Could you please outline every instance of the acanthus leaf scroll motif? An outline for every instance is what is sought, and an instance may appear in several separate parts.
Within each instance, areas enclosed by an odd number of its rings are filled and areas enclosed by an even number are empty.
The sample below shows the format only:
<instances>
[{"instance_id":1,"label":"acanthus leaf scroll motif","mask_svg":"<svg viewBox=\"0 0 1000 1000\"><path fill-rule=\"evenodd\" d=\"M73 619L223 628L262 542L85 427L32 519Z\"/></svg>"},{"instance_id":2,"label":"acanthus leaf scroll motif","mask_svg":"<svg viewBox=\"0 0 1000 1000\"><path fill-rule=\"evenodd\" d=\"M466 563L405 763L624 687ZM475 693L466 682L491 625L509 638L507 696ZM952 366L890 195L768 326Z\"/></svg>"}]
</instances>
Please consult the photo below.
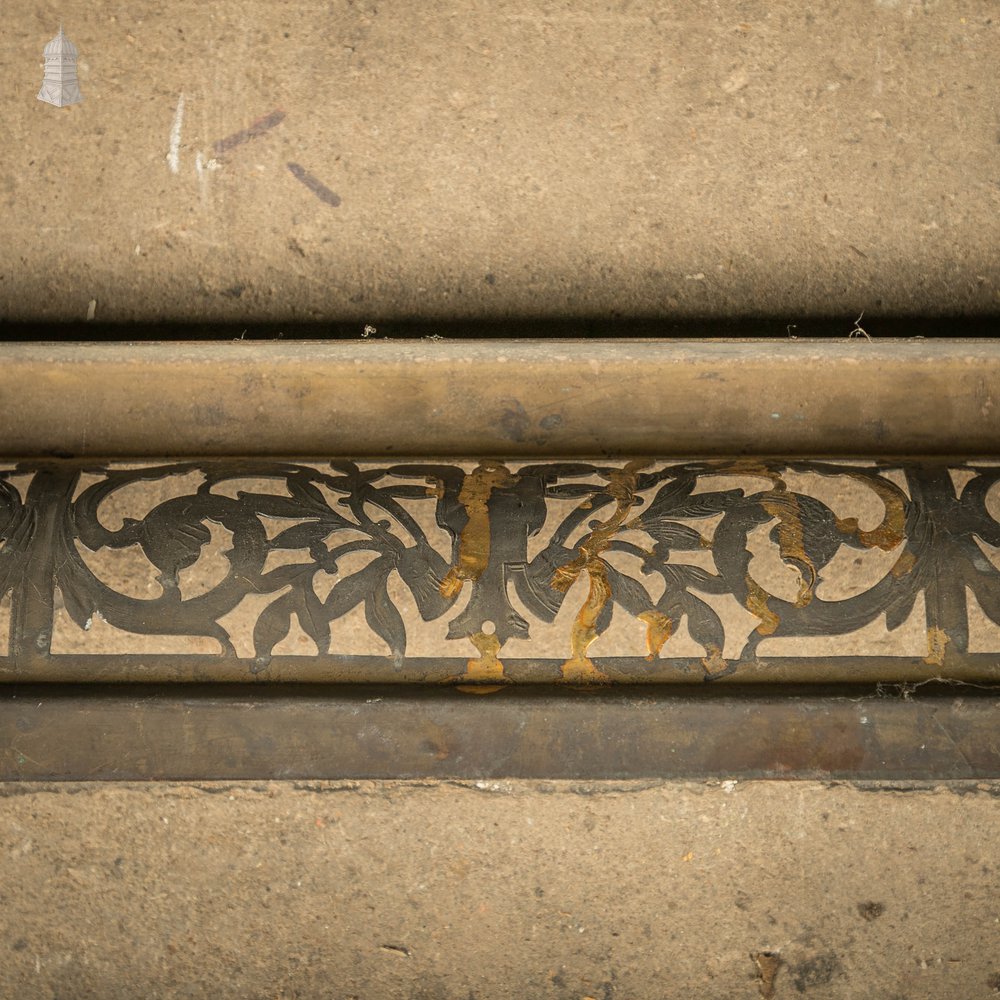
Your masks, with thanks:
<instances>
[{"instance_id":1,"label":"acanthus leaf scroll motif","mask_svg":"<svg viewBox=\"0 0 1000 1000\"><path fill-rule=\"evenodd\" d=\"M290 677L304 658L318 661L309 677L367 676L462 681L542 678L590 684L673 672L716 680L771 661L783 641L842 636L881 627L889 637L910 628L920 599L925 610L925 648L894 653L903 662L940 670L969 656L969 594L987 621L1000 626L1000 576L990 553L1000 547L1000 468L981 464L956 466L965 482L957 489L949 466L932 463L868 464L806 461L578 462L507 463L486 458L477 464L416 463L379 466L343 460L320 463L216 461L110 468L63 463L44 473L54 484L22 496L10 478L34 474L29 464L0 475L0 592L13 594L15 633L44 580L70 621L84 631L98 618L123 633L154 637L197 637L217 643L217 653L191 655L200 677L212 677L213 664L227 664L225 676ZM118 552L150 568L142 597L107 569ZM853 560L875 568L864 586L846 595L823 590ZM44 674L44 656L12 634L13 658ZM311 646L289 650L297 628ZM751 624L735 632L733 607ZM45 602L34 607L34 628L45 614ZM147 510L129 506L145 490ZM155 670L155 654L149 654L142 669Z\"/></svg>"}]
</instances>

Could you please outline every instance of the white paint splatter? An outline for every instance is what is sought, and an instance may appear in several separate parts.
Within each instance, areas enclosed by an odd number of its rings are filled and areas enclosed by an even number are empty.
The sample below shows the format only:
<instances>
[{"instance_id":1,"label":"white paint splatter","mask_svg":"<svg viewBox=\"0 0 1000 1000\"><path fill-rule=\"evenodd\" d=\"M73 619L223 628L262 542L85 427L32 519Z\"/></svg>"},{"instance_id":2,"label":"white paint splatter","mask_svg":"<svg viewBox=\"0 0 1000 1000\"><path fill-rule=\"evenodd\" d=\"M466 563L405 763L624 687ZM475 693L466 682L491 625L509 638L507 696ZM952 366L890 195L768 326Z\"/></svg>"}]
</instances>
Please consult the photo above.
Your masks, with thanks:
<instances>
[{"instance_id":1,"label":"white paint splatter","mask_svg":"<svg viewBox=\"0 0 1000 1000\"><path fill-rule=\"evenodd\" d=\"M217 171L221 169L221 164L216 159L212 158L205 160L201 152L196 153L195 166L196 172L200 179L206 170Z\"/></svg>"},{"instance_id":2,"label":"white paint splatter","mask_svg":"<svg viewBox=\"0 0 1000 1000\"><path fill-rule=\"evenodd\" d=\"M207 203L208 199L207 177L205 176L204 161L202 153L200 151L196 153L195 162L195 169L198 181L200 196L203 205Z\"/></svg>"},{"instance_id":3,"label":"white paint splatter","mask_svg":"<svg viewBox=\"0 0 1000 1000\"><path fill-rule=\"evenodd\" d=\"M177 174L179 170L179 152L184 109L184 94L180 93L171 129L169 151L167 155L167 161L172 173Z\"/></svg>"},{"instance_id":4,"label":"white paint splatter","mask_svg":"<svg viewBox=\"0 0 1000 1000\"><path fill-rule=\"evenodd\" d=\"M201 199L204 204L208 201L208 179L207 172L221 170L221 164L214 158L205 159L202 152L198 151L195 157L195 170L198 180Z\"/></svg>"}]
</instances>

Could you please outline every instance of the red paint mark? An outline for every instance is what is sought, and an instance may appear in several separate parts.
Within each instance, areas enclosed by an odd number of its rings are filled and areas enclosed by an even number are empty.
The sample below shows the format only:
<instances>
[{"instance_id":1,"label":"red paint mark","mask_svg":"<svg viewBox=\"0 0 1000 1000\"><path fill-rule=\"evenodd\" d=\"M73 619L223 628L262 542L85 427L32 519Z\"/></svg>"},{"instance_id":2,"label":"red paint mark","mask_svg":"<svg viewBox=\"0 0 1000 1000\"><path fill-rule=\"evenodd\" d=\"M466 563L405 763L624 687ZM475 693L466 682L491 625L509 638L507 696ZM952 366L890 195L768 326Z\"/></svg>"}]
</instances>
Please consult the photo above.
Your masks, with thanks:
<instances>
[{"instance_id":1,"label":"red paint mark","mask_svg":"<svg viewBox=\"0 0 1000 1000\"><path fill-rule=\"evenodd\" d=\"M286 116L285 111L277 110L253 122L249 127L233 134L214 143L215 154L222 154L237 146L263 135L283 121Z\"/></svg>"},{"instance_id":2,"label":"red paint mark","mask_svg":"<svg viewBox=\"0 0 1000 1000\"><path fill-rule=\"evenodd\" d=\"M323 201L335 207L341 205L341 198L300 165L290 161L287 165L292 174L307 187L311 190Z\"/></svg>"}]
</instances>

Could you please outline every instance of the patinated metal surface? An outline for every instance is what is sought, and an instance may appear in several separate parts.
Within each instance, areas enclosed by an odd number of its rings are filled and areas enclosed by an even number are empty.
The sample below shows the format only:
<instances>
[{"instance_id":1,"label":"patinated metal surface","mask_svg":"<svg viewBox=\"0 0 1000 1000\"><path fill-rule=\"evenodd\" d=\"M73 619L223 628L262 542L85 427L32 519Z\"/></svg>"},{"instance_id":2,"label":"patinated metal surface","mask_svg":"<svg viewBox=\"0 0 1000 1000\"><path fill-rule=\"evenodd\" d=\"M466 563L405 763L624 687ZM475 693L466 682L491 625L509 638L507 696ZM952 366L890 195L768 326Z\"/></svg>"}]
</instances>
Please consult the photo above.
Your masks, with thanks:
<instances>
[{"instance_id":1,"label":"patinated metal surface","mask_svg":"<svg viewBox=\"0 0 1000 1000\"><path fill-rule=\"evenodd\" d=\"M490 698L472 698L440 688L273 686L265 695L259 688L113 687L62 688L49 685L0 689L0 780L468 778L626 779L631 778L807 778L865 780L976 780L1000 778L1000 748L996 738L997 696L966 687L932 695L885 689L879 695L847 689L803 694L710 687L678 697L667 688L590 690L510 687Z\"/></svg>"},{"instance_id":2,"label":"patinated metal surface","mask_svg":"<svg viewBox=\"0 0 1000 1000\"><path fill-rule=\"evenodd\" d=\"M996 685L1000 679L1000 345L907 343L424 342L400 344L5 345L0 357L0 525L0 778L693 777L997 778ZM956 685L929 697L930 682Z\"/></svg>"},{"instance_id":3,"label":"patinated metal surface","mask_svg":"<svg viewBox=\"0 0 1000 1000\"><path fill-rule=\"evenodd\" d=\"M0 446L6 455L136 456L473 455L740 455L994 455L1000 438L1000 342L868 340L833 341L435 340L321 343L247 342L204 344L0 344Z\"/></svg>"},{"instance_id":4,"label":"patinated metal surface","mask_svg":"<svg viewBox=\"0 0 1000 1000\"><path fill-rule=\"evenodd\" d=\"M912 681L938 677L984 682L1000 680L1000 463L732 460L595 462L282 462L245 459L117 466L62 461L17 463L0 473L0 636L6 639L0 674L4 681L328 681L453 683L487 690L503 683Z\"/></svg>"}]
</instances>

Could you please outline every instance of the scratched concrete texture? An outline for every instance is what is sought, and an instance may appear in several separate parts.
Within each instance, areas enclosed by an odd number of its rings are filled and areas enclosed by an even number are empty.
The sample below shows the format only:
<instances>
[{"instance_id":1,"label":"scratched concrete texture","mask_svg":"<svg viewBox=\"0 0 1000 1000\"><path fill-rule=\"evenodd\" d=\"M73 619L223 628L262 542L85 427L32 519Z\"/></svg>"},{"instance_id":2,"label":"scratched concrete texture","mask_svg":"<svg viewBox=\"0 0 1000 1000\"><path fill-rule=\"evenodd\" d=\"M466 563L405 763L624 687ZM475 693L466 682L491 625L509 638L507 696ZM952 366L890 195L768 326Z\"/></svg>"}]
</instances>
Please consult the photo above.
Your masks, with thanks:
<instances>
[{"instance_id":1,"label":"scratched concrete texture","mask_svg":"<svg viewBox=\"0 0 1000 1000\"><path fill-rule=\"evenodd\" d=\"M486 1000L490 998L759 1000L762 996L816 1000L985 1000L1000 991L1000 786L877 792L811 783L587 785L484 782L467 784L371 783L305 786L8 786L0 803L0 996L15 998L336 998L340 1000ZM775 975L764 982L752 954Z\"/></svg>"},{"instance_id":2,"label":"scratched concrete texture","mask_svg":"<svg viewBox=\"0 0 1000 1000\"><path fill-rule=\"evenodd\" d=\"M995 68L1000 57L1000 15L993 0L842 0L825 4L723 0L666 4L652 0L459 0L425 3L136 0L127 4L7 0L0 26L0 214L0 319L136 320L337 322L375 325L393 319L646 316L670 319L767 315L790 325L817 313L842 317L845 335L862 309L871 333L887 314L986 314L1000 310L1000 178ZM61 21L78 50L82 104L59 109L35 99L42 79L42 49Z\"/></svg>"}]
</instances>

